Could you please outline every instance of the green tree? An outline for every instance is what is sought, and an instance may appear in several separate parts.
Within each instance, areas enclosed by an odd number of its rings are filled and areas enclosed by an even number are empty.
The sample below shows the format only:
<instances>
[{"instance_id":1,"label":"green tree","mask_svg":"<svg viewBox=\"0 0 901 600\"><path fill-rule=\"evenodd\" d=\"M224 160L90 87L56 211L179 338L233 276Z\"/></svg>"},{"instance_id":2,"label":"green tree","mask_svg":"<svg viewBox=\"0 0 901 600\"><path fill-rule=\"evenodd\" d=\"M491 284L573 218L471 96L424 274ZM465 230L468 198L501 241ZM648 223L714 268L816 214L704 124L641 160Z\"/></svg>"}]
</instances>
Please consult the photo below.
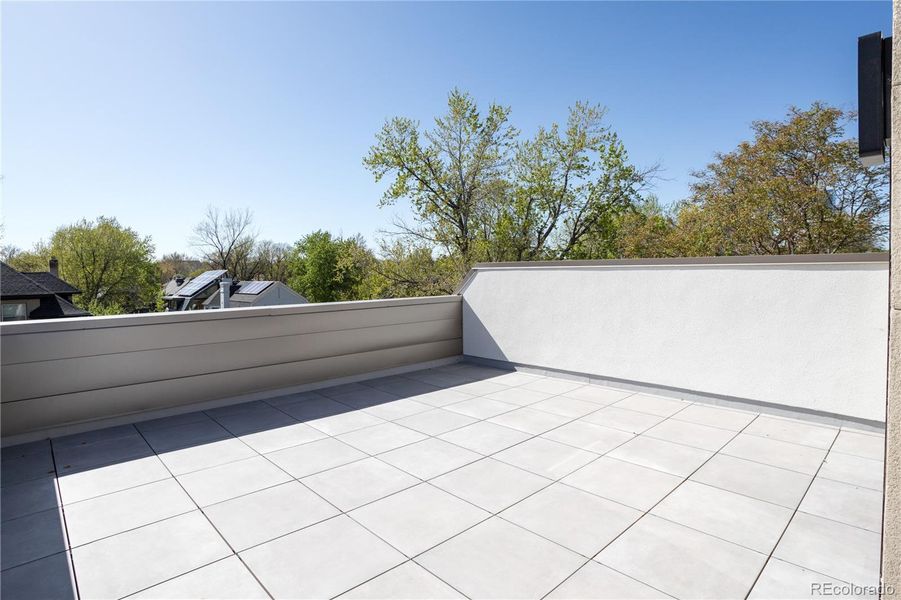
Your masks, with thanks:
<instances>
[{"instance_id":1,"label":"green tree","mask_svg":"<svg viewBox=\"0 0 901 600\"><path fill-rule=\"evenodd\" d=\"M154 247L149 237L142 237L132 229L121 225L116 219L102 216L93 221L85 220L56 229L48 244L38 243L32 252L21 253L12 260L11 266L21 270L46 270L51 255L59 260L60 277L80 289L82 293L74 298L77 304L95 314L116 314L155 309L160 291L158 270L153 257Z\"/></svg>"},{"instance_id":2,"label":"green tree","mask_svg":"<svg viewBox=\"0 0 901 600\"><path fill-rule=\"evenodd\" d=\"M732 152L717 155L717 160L695 175L691 198L679 208L675 221L671 243L682 255L727 255L865 252L883 247L888 229L888 164L865 168L857 158L857 140L845 138L845 128L855 115L821 103L816 103L806 110L792 107L783 121L757 121L752 124L754 140L742 143Z\"/></svg>"},{"instance_id":3,"label":"green tree","mask_svg":"<svg viewBox=\"0 0 901 600\"><path fill-rule=\"evenodd\" d=\"M365 299L368 292L364 284L375 259L360 235L346 238L332 236L329 232L320 230L305 236L295 244L288 261L288 285L314 302L328 302Z\"/></svg>"},{"instance_id":4,"label":"green tree","mask_svg":"<svg viewBox=\"0 0 901 600\"><path fill-rule=\"evenodd\" d=\"M410 245L400 240L395 240L391 242L383 241L380 250L381 257L372 267L372 289L373 297L392 298L441 295L451 294L460 282L458 261L446 255L436 255L432 248L426 245Z\"/></svg>"},{"instance_id":5,"label":"green tree","mask_svg":"<svg viewBox=\"0 0 901 600\"><path fill-rule=\"evenodd\" d=\"M509 122L510 108L491 103L483 117L471 95L455 90L449 95L447 113L435 120L434 128L422 131L418 122L405 118L393 118L383 126L363 163L377 179L392 178L381 202L383 206L407 198L411 203L416 221L413 226L396 220L397 232L412 247L434 247L457 266L458 277L479 260L525 260L589 256L594 245L585 243L591 238L611 238L611 219L636 201L655 169L641 171L630 164L623 144L604 121L605 108L579 102L571 108L566 124L540 128L532 139L521 139L518 131Z\"/></svg>"}]
</instances>

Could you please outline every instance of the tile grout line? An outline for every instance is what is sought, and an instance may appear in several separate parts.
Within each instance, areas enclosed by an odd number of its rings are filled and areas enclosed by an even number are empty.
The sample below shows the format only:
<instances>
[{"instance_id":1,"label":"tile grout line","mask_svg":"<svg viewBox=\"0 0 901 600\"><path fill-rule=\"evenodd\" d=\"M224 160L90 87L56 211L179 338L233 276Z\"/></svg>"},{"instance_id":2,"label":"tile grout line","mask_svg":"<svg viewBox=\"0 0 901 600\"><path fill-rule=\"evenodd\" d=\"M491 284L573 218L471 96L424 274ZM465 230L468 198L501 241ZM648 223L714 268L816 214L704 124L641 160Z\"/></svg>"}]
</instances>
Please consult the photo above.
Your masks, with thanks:
<instances>
[{"instance_id":1,"label":"tile grout line","mask_svg":"<svg viewBox=\"0 0 901 600\"><path fill-rule=\"evenodd\" d=\"M243 560L226 538L219 530L199 505L196 500L188 491L164 462L146 439L141 431L138 432L144 440L151 448L164 467L186 495L195 505L197 509L206 521L230 550L233 556L237 557L240 562L256 581L263 591L272 599L275 599L272 594ZM214 563L222 559L218 559L189 571L177 575L169 579L164 580L130 594L132 595L161 584Z\"/></svg>"},{"instance_id":2,"label":"tile grout line","mask_svg":"<svg viewBox=\"0 0 901 600\"><path fill-rule=\"evenodd\" d=\"M596 559L605 549L609 547L624 535L628 531L633 528L636 524L649 515L652 510L678 489L693 475L719 453L715 452L690 473L678 484L650 507L637 519L621 532L606 544L602 548L586 561L575 571L542 597L543 600L555 590L562 585L586 565L593 560L598 563L607 566ZM727 444L737 437L743 430L756 420L757 415L731 438ZM643 581L636 579L638 581L655 589L657 588ZM675 413L666 419L667 420L679 413ZM685 410L688 406L681 409Z\"/></svg>"},{"instance_id":3,"label":"tile grout line","mask_svg":"<svg viewBox=\"0 0 901 600\"><path fill-rule=\"evenodd\" d=\"M54 470L54 488L59 504L58 508L63 527L65 538L67 562L68 562L71 577L75 587L76 598L82 598L75 566L75 562L68 530L68 524L61 493L58 482L59 476L54 445L50 439L49 447Z\"/></svg>"},{"instance_id":4,"label":"tile grout line","mask_svg":"<svg viewBox=\"0 0 901 600\"><path fill-rule=\"evenodd\" d=\"M447 493L451 496L458 499L468 503L474 506L476 506L481 510L485 510L481 508L483 507L479 507L464 499L459 497L452 493L442 489L443 488L439 488L430 482L432 481L432 480L447 474L475 463L483 460L486 458L492 458L495 460L500 460L500 462L504 462L504 464L510 464L496 458L493 458L495 455L508 449L527 442L533 440L538 437L541 437L550 432L560 427L570 424L583 418L590 415L600 411L611 406L612 406L618 402L636 394L641 393L639 392L634 392L623 390L623 393L627 394L624 397L617 400L611 403L604 404L600 405L594 402L590 401L581 400L577 398L571 398L566 395L567 394L572 392L574 390L569 390L569 391L557 394L552 394L546 398L541 399L525 405L515 405L511 403L508 403L513 407L508 411L503 412L505 413L500 413L497 415L492 415L488 417L480 419L477 419L471 423L469 423L453 429L441 432L437 434L429 434L415 429L411 427L407 427L407 426L401 423L396 423L396 420L407 418L407 417L412 416L433 410L441 409L445 409L446 411L446 407L461 402L478 398L486 398L486 396L496 392L490 392L489 394L475 395L468 399L461 400L458 402L456 402L445 405L440 406L428 405L428 408L424 409L424 410L417 413L414 413L410 415L407 415L399 417L395 420L389 419L385 419L382 417L378 417L378 415L373 415L364 409L369 408L367 407L360 407L358 408L351 405L345 404L345 403L338 400L333 397L331 397L320 394L321 396L339 404L341 404L348 407L351 411L362 411L367 414L383 419L383 421L385 422L374 425L367 426L362 428L352 430L341 434L333 435L329 434L324 431L316 429L321 433L326 437L320 438L320 440L322 440L330 438L334 438L335 440L346 444L347 443L342 440L338 439L338 435L343 435L347 433L351 433L355 431L360 431L366 429L370 427L374 427L388 423L396 424L397 425L409 429L418 433L427 436L422 440L420 440L416 442L412 442L408 444L395 448L385 451L386 452L388 452L417 443L430 439L435 439L442 442L449 443L453 445L464 449L468 451L472 452L472 449L457 445L450 441L441 439L439 436L444 434L449 433L452 431L480 423L484 422L488 422L492 424L500 427L504 427L513 431L516 431L522 433L528 434L531 436L527 438L518 442L517 443L502 449L498 450L497 451L490 454L484 454L481 452L476 452L474 453L479 455L479 458L471 462L469 462L456 468L451 470L444 473L441 473L432 477L428 479L423 479L406 471L388 463L381 459L376 455L375 454L371 454L358 448L355 449L359 450L365 454L366 454L366 457L353 461L344 464L351 464L354 462L358 462L362 460L365 460L365 458L375 458L388 465L415 478L419 480L419 483L414 484L414 486L407 487L402 490L400 490L391 494L382 497L372 501L372 502L366 503L358 507L354 507L354 508L349 510L355 510L362 507L372 503L373 502L376 502L386 497L411 489L411 487L413 487L423 484L421 483L426 483L431 486L435 487L445 493ZM491 419L503 414L507 414L523 408L532 408L533 410L537 410L543 412L547 414L552 415L563 417L565 417L568 415L560 415L560 414L545 410L541 408L534 408L533 405L553 398L558 398L560 397L565 398L577 401L593 404L597 407L596 409L589 412L572 418L550 429L543 431L540 433L535 434L531 434L531 432L527 432L498 423L491 422L490 419ZM430 550L436 546L442 544L451 539L457 535L459 535L464 532L467 531L473 527L493 517L494 516L498 516L498 517L506 522L511 523L524 530L528 532L543 538L544 539L548 539L541 536L541 535L531 531L524 527L518 525L509 521L503 517L499 516L501 512L505 511L519 503L542 491L555 484L556 483L560 483L563 485L567 485L568 487L572 487L574 486L569 486L561 481L562 479L579 470L586 467L594 462L603 456L604 456L610 452L611 452L617 448L621 445L627 443L632 440L639 436L646 434L649 430L666 421L674 417L682 411L695 404L697 404L696 403L684 400L675 400L681 402L686 402L686 406L685 406L674 414L664 418L660 423L658 423L647 428L640 432L636 433L632 432L627 432L632 436L627 440L626 440L613 448L608 449L605 453L601 454L594 458L588 463L570 473L568 473L564 475L559 478L553 480L549 480L549 484L537 490L525 497L507 507L504 508L497 512L487 511L489 514L489 516L470 527L462 531L448 539L438 543L419 554L418 553L415 557L409 558L405 561L394 567L384 572L387 572L394 569L407 562L413 562L418 565L422 568L424 569L440 580L443 581L442 579L424 567L418 563L415 562L414 558L415 558L426 552ZM305 488L309 490L317 496L321 498L327 503L332 506L334 506L333 504L326 499L321 496L313 490L306 486L303 482L298 479L300 478L293 477L293 476L278 465L272 462L266 455L252 447L243 440L241 440L244 445L249 447L253 453L257 456L261 456L266 459L277 468L288 475L293 481L297 481L302 484ZM399 396L395 393L390 391L370 386L364 383L359 384L364 387L370 387L368 388L381 392L379 393L384 393L388 395L395 396L395 400L385 401L388 402L392 402L397 400L401 400L409 398L415 399L415 396L420 394L415 394L412 396L402 396L404 395ZM216 423L221 427L233 437L236 438L241 439L241 436L236 435L224 425L220 422L214 417L210 415L205 411L202 411L207 418ZM260 491L281 485L283 485L288 482L281 482L283 483L276 484L272 486L269 486L244 494L218 502L217 502L213 504L209 506L212 506L218 504L222 502L226 502L233 499L238 497L242 497ZM193 471L188 472L181 475L184 475L201 471L222 466L229 464L234 464L232 463L238 462L242 460L247 460L253 457L248 457L246 458L238 459L234 461L229 461L229 462L218 465L210 466L212 467L207 467ZM303 421L281 410L279 406L274 406L263 400L262 402L266 405L288 416L297 423L307 423L307 421ZM549 438L545 438L543 439L548 439L549 441L553 441L556 443L564 445L577 450L585 451L589 452L593 454L599 454L595 452L590 450L586 450L585 448L580 448L576 446L573 446L565 442L561 442L554 440L550 440ZM137 487L141 487L141 485L148 485L151 483L157 483L155 482L148 482L144 484L140 484L137 486L132 486L131 488L127 488L124 490L118 490L114 492L110 492L106 494L103 494L99 496L92 497L91 499L102 496L114 493L117 493L121 491L125 491L129 489L133 489ZM433 386L431 387L436 387L436 389L431 391L439 391L449 389L451 389L456 386L461 385L465 385L463 384L446 384L444 385L449 385L451 387L441 387ZM504 384L506 388L511 390L514 389L519 388L533 382L526 382L515 386L511 386ZM277 450L272 451L272 452L276 452L293 447L297 447L308 443L312 443L314 441L320 441L318 440L311 440L313 441L302 443L304 444L299 444L294 446L290 446L285 448L281 448ZM290 533L293 533L316 524L317 523L315 523L304 527L298 530L295 530L286 534L284 534L272 539L278 539L278 537L282 537L285 535L290 535ZM178 482L177 476L174 475L164 463L163 465L170 474L170 478L176 479L180 486L180 482ZM347 512L343 511L337 507L335 505L335 509L339 511L337 516L342 515L350 516ZM686 444L679 444L679 442L673 442L669 440L662 440L662 441L686 446L687 447L695 448L694 446L690 446ZM587 385L591 385L590 383L586 382L576 382L580 384L578 387L574 389L578 389ZM608 429L612 429L618 431L623 431L621 430L616 430L615 428L611 428L606 426L594 423L591 423L592 424L599 427L603 427ZM339 466L328 468L330 469L325 469L322 471L316 472L319 473L326 472L332 469L337 468L338 468L345 465L337 465ZM199 507L194 499L189 495L191 494L187 494L191 499L197 507L199 509L205 514L204 509ZM675 488L670 493L680 486L692 475L690 473L689 476L683 479L683 481ZM226 543L228 546L232 551L233 555L238 555L231 546L226 539ZM568 548L557 543L552 540L548 540L557 545L567 549L569 551L573 551ZM580 491L589 493L590 494L594 496L603 498L603 496L599 496L599 495L588 492L585 490L580 490ZM156 457L159 458L159 454L148 444ZM243 560L242 563L254 576L256 579L256 574L251 571L247 565L243 563ZM372 532L371 531L369 531L379 539L386 543L389 543ZM712 455L708 460L714 456L719 453L719 450L715 450ZM689 421L681 421L680 419L676 418L672 420L674 420L680 422L686 422L691 423L693 422ZM482 380L477 379L475 380L470 381L467 383L475 383ZM143 435L143 432L138 431L141 436L145 441L146 444L146 439ZM329 519L325 519L317 522L318 524L335 517L330 517ZM412 381L416 381L418 382L420 381L416 379L412 378L406 378ZM643 413L640 411L635 411L633 412L638 412L642 414L654 414L652 413ZM520 469L523 467L519 467L515 465L510 465L515 468ZM736 433L736 436L733 436L730 440L735 438L741 431L740 431ZM353 589L362 585L362 583L357 585L350 589ZM427 385L433 385L426 382L419 382L424 384ZM693 423L698 425L705 426L703 423ZM739 457L733 457L742 460L748 460L743 458ZM644 468L653 468L642 465L638 465L643 467ZM641 518L640 516L636 521L636 522L645 516L643 514ZM352 516L351 518L354 522L359 524ZM216 530L219 535L222 536L222 534L213 526ZM651 507L645 514L646 514L655 507ZM633 409L621 408L621 410L631 410ZM181 576L185 574L182 574L172 578L173 579ZM162 519L160 521L156 521L153 523L159 522L167 519ZM533 473L532 471L526 470L525 469L526 472ZM223 560L225 559L220 559L216 561L213 562L220 562L218 561ZM703 466L708 461L706 461L700 466ZM616 502L615 500L607 499L605 499L611 501ZM361 523L360 525L366 529L368 532L369 530L364 527ZM266 543L269 541L273 541L271 540L266 541L260 543ZM376 575L376 577L377 577L385 573L380 573L382 574ZM537 376L535 376L536 378L541 379L541 377ZM752 422L757 418L756 415L752 421ZM567 577L564 581L564 582L569 579L569 577ZM186 494L188 492L182 487ZM60 498L60 504L62 507L62 502ZM85 499L80 502L86 501L89 499ZM298 400L298 402L302 402L304 400ZM391 544L387 544L393 548L395 546L391 546ZM558 587L563 583L563 582L554 588ZM652 436L648 436L649 438L653 438L654 437ZM701 406L705 406L707 405L699 404ZM671 399L663 397L666 399L669 400ZM455 411L447 411L450 412L457 412ZM757 437L764 437L762 436L754 436ZM861 458L868 458L866 457L858 457ZM765 463L757 463L760 464L767 464ZM378 406L378 404L374 405L372 406ZM59 495L59 492L57 488L57 492ZM155 584L153 585L159 585L159 583ZM751 462L757 462L755 461L748 461ZM403 374L399 376L403 377ZM630 507L628 508L633 508L634 510L634 507ZM597 557L597 554L593 555ZM261 581L259 585L262 585ZM546 392L540 392L543 393L548 393ZM661 416L659 415L653 415L656 416ZM587 422L585 423L590 423L590 422L585 421ZM629 463L632 464L637 464L635 463ZM780 467L774 467L777 468L782 468ZM717 487L715 486L709 486L712 487ZM379 454L383 454L384 452L383 452ZM251 547L257 547L255 546L257 545L253 546ZM582 565L587 564L587 562ZM570 577L573 575L571 573ZM428 393L432 393L430 392L425 392ZM700 449L703 450L707 450L705 449ZM858 456L856 455L851 455L854 456ZM628 461L623 461L626 462L630 462ZM772 465L767 465L770 466L774 466ZM581 489L579 488L574 488L577 489ZM173 518L171 517L166 517L169 518ZM118 535L116 534L111 534L114 535ZM603 386L601 387L605 387L607 386ZM458 413L456 414L460 414L462 413ZM717 539L721 539L723 538L719 538ZM733 543L735 542L731 542L729 543ZM203 567L199 567L197 568L201 568ZM265 590L265 586L263 589ZM137 593L139 592L135 592L133 593ZM725 446L726 444L722 445ZM449 586L452 587L453 589L453 586ZM351 447L353 447L352 444ZM403 552L400 553L403 554ZM449 582L448 585L450 585ZM348 392L351 393L353 392ZM463 393L465 392L460 392ZM382 404L384 403L379 403ZM621 407L616 407L619 408ZM834 439L833 442L834 444ZM822 467L822 462L821 465ZM158 480L161 481L163 480ZM716 488L719 489L721 488ZM864 488L867 489L869 488ZM121 533L123 532L118 532ZM706 534L709 535L711 534ZM223 538L224 540L224 535ZM717 536L712 536L715 537ZM71 550L71 545L70 548ZM214 563L209 563L212 564ZM206 566L208 565L203 565ZM582 568L581 566L580 569ZM267 592L268 594L268 589Z\"/></svg>"},{"instance_id":5,"label":"tile grout line","mask_svg":"<svg viewBox=\"0 0 901 600\"><path fill-rule=\"evenodd\" d=\"M747 600L759 581L761 576L769 563L799 511L800 507L811 488L817 476L825 463L831 449L838 437L838 432L837 432L820 462L820 463L807 486L792 514L769 553L748 591L744 596L744 600Z\"/></svg>"}]
</instances>

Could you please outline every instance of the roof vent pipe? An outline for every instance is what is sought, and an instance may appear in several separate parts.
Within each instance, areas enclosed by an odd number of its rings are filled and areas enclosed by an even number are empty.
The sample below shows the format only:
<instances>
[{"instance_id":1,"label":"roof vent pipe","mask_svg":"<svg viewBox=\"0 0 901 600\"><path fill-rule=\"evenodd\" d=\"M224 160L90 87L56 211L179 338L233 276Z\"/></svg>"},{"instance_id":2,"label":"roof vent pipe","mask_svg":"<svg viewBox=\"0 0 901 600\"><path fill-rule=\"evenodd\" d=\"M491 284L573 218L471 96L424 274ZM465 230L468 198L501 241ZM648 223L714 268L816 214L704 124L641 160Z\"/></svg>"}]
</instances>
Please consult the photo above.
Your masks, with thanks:
<instances>
[{"instance_id":1,"label":"roof vent pipe","mask_svg":"<svg viewBox=\"0 0 901 600\"><path fill-rule=\"evenodd\" d=\"M232 282L231 279L225 278L220 280L220 287L219 291L220 297L220 308L225 309L229 308L229 302Z\"/></svg>"}]
</instances>

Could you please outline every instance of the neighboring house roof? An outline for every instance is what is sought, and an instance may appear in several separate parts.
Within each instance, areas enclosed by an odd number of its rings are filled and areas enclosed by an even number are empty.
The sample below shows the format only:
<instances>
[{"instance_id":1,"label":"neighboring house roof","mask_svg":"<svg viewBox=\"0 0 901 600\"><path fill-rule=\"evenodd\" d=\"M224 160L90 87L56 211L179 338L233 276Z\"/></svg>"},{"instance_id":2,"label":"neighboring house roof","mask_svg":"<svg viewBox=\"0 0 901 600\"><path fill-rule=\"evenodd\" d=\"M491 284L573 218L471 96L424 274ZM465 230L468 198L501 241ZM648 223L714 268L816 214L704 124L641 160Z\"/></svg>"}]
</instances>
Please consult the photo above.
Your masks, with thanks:
<instances>
[{"instance_id":1,"label":"neighboring house roof","mask_svg":"<svg viewBox=\"0 0 901 600\"><path fill-rule=\"evenodd\" d=\"M178 290L189 282L191 278L184 278L180 283L174 278L168 281L165 285L163 289L163 296L171 296L175 294Z\"/></svg>"},{"instance_id":2,"label":"neighboring house roof","mask_svg":"<svg viewBox=\"0 0 901 600\"><path fill-rule=\"evenodd\" d=\"M42 287L55 294L80 294L82 291L49 272L24 272L21 273L37 283Z\"/></svg>"},{"instance_id":3,"label":"neighboring house roof","mask_svg":"<svg viewBox=\"0 0 901 600\"><path fill-rule=\"evenodd\" d=\"M19 272L5 263L0 262L0 297L16 298L40 297L53 295L53 293L25 274Z\"/></svg>"},{"instance_id":4,"label":"neighboring house roof","mask_svg":"<svg viewBox=\"0 0 901 600\"><path fill-rule=\"evenodd\" d=\"M0 262L0 297L10 299L27 299L40 298L40 305L28 314L29 319L39 319L91 316L91 313L77 307L58 294L67 295L81 293L78 289L48 272L21 273L5 263Z\"/></svg>"},{"instance_id":5,"label":"neighboring house roof","mask_svg":"<svg viewBox=\"0 0 901 600\"><path fill-rule=\"evenodd\" d=\"M43 319L91 316L91 313L79 308L57 295L52 295L41 299L41 305L29 313L29 319Z\"/></svg>"},{"instance_id":6,"label":"neighboring house roof","mask_svg":"<svg viewBox=\"0 0 901 600\"><path fill-rule=\"evenodd\" d=\"M291 304L308 303L307 299L281 282L275 281L240 281L232 286L229 301L229 307L234 308L268 305ZM216 309L220 307L219 294L214 292L203 304L205 309Z\"/></svg>"}]
</instances>

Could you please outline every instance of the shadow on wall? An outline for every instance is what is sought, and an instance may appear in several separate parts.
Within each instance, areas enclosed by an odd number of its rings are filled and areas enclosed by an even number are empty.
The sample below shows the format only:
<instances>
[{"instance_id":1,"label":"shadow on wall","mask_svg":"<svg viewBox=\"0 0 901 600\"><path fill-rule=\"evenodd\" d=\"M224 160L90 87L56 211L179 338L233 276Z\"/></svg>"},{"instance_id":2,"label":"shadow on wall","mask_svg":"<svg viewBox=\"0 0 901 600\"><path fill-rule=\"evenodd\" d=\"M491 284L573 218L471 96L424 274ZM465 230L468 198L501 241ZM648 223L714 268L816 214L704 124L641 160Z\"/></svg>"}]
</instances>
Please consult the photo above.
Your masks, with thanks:
<instances>
[{"instance_id":1,"label":"shadow on wall","mask_svg":"<svg viewBox=\"0 0 901 600\"><path fill-rule=\"evenodd\" d=\"M134 566L142 563L126 555L135 544L102 546L118 534L181 515L200 512L200 507L216 503L191 496L191 488L175 478L262 455L283 472L286 481L314 474L279 462L277 453L321 440L341 431L342 415L359 410L390 419L390 407L380 408L383 404L499 376L499 370L462 363L323 389L115 427L9 447L2 450L2 503L0 509L2 548L0 597L7 598L78 598L75 573L82 596L92 596L88 588L99 579L115 578L115 565ZM165 542L155 545L156 551L168 552ZM123 597L145 588L124 590ZM97 564L97 556L103 556L105 568Z\"/></svg>"},{"instance_id":2,"label":"shadow on wall","mask_svg":"<svg viewBox=\"0 0 901 600\"><path fill-rule=\"evenodd\" d=\"M474 358L501 361L509 361L508 357L496 342L491 332L471 307L468 301L464 295L462 302L463 344L463 354ZM516 306L508 305L508 310L516 310ZM543 341L536 338L533 343L538 344Z\"/></svg>"}]
</instances>

